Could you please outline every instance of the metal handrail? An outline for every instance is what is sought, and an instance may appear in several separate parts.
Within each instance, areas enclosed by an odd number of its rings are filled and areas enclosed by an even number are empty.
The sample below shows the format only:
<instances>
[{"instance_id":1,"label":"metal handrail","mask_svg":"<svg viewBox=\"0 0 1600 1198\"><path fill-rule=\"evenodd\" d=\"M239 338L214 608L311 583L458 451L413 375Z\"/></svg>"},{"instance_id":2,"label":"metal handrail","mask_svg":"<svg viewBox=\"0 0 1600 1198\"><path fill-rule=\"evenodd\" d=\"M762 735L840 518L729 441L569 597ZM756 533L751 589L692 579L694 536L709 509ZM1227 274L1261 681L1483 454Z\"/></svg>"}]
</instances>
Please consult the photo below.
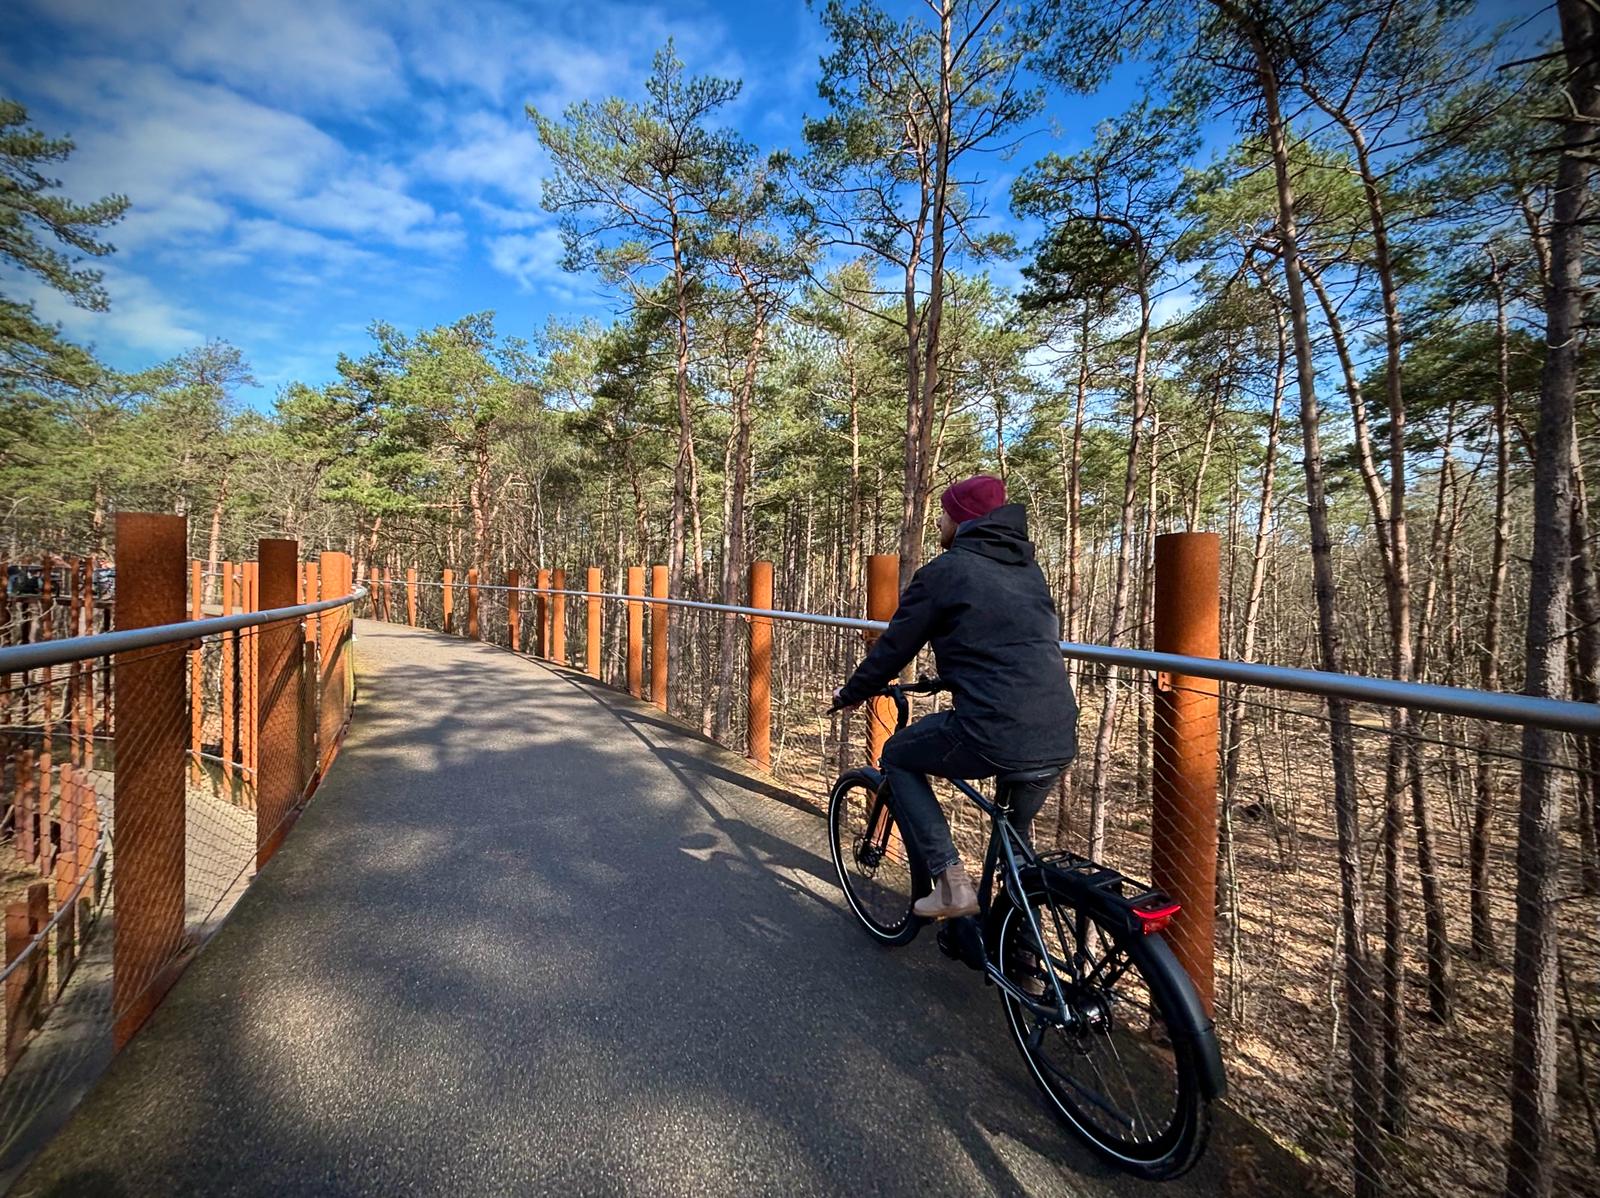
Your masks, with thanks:
<instances>
[{"instance_id":1,"label":"metal handrail","mask_svg":"<svg viewBox=\"0 0 1600 1198\"><path fill-rule=\"evenodd\" d=\"M367 587L359 586L345 596L281 608L61 639L0 648L0 674L25 671L207 637L222 633L298 619L359 601L368 595Z\"/></svg>"},{"instance_id":2,"label":"metal handrail","mask_svg":"<svg viewBox=\"0 0 1600 1198\"><path fill-rule=\"evenodd\" d=\"M1061 641L1060 648L1065 657L1095 664L1135 669L1159 674L1180 675L1394 707L1407 708L1513 724L1523 724L1590 736L1600 736L1600 705L1590 703L1239 661ZM612 592L530 587L510 587L479 583L477 589L542 595L559 595L666 606L875 632L886 630L887 622L847 617Z\"/></svg>"}]
</instances>

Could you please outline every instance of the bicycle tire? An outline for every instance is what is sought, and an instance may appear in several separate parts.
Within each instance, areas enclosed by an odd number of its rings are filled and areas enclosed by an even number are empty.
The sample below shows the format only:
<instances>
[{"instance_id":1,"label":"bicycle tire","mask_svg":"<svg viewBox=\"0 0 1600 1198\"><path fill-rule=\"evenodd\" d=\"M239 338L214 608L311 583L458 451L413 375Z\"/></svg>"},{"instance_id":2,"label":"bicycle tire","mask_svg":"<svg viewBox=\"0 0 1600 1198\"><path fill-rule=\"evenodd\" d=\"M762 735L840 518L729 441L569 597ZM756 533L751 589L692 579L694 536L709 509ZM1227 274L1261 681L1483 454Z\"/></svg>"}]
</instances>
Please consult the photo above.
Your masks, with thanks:
<instances>
[{"instance_id":1,"label":"bicycle tire","mask_svg":"<svg viewBox=\"0 0 1600 1198\"><path fill-rule=\"evenodd\" d=\"M890 850L879 864L869 869L861 859L861 841L879 782L875 774L853 770L837 778L830 793L828 826L830 851L846 901L866 931L878 942L890 946L904 945L914 939L924 921L912 912L912 903L929 889L926 872L917 856L900 834L891 808L881 834ZM878 873L884 865L891 866L880 882Z\"/></svg>"},{"instance_id":2,"label":"bicycle tire","mask_svg":"<svg viewBox=\"0 0 1600 1198\"><path fill-rule=\"evenodd\" d=\"M1158 1015L1170 1034L1157 1045L1137 1019L1128 1019L1126 1028L1117 1026L1120 1016L1106 1016L1103 1030L1086 1032L1054 1028L1042 1033L1039 1020L1003 989L1000 994L1008 1025L1029 1073L1055 1115L1098 1154L1126 1173L1150 1181L1172 1180L1191 1169L1204 1152L1210 1129L1210 1100L1201 1054L1215 1046L1209 1023L1196 1025L1196 1016L1201 1010L1189 978L1160 934L1140 936L1112 929L1057 897L1058 910L1072 916L1074 927L1093 925L1104 942L1127 954L1129 964L1112 985L1135 973L1148 1001L1129 1003L1135 1012L1144 1004ZM1170 1071L1170 1111L1162 1126L1146 1138L1117 1136L1107 1127L1110 1118L1073 1093L1076 1085L1044 1057L1043 1048L1047 1033L1087 1058L1098 1046L1081 1047L1092 1037L1109 1046L1125 1083L1129 1082L1126 1057L1137 1056L1135 1068L1149 1078ZM1015 952L1034 940L1021 907L1006 899L995 920L994 956L1003 971L1016 964ZM1031 891L1026 899L1044 921L1049 919L1041 891ZM1081 987L1091 1003L1112 1007L1100 989ZM1145 1118L1135 1093L1133 1102L1141 1120ZM1042 923L1047 940L1054 934Z\"/></svg>"}]
</instances>

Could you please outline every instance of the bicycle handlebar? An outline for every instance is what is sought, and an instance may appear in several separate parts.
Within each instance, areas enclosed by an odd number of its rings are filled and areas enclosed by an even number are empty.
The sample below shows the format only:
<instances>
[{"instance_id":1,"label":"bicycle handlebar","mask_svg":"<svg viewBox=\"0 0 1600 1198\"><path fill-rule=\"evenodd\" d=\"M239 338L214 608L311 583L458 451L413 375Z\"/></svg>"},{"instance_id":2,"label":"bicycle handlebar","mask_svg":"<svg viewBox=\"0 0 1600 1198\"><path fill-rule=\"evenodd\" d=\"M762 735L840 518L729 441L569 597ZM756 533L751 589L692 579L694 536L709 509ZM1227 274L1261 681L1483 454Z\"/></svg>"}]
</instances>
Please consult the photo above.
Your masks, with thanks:
<instances>
[{"instance_id":1,"label":"bicycle handlebar","mask_svg":"<svg viewBox=\"0 0 1600 1198\"><path fill-rule=\"evenodd\" d=\"M911 694L931 694L950 690L949 685L939 678L919 676L915 681L907 683L891 682L877 692L873 692L868 698L888 697L894 699L898 705L904 703L904 696ZM830 712L843 709L836 703L830 705Z\"/></svg>"}]
</instances>

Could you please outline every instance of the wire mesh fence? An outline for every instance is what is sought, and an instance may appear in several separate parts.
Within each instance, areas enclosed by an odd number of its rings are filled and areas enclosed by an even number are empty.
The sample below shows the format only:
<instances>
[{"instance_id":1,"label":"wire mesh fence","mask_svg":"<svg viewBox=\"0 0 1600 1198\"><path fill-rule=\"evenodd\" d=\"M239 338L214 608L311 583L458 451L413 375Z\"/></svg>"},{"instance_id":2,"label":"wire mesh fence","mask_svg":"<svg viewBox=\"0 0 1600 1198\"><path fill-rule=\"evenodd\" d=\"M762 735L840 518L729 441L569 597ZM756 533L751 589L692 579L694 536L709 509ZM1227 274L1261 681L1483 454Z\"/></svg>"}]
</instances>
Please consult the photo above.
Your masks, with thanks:
<instances>
[{"instance_id":1,"label":"wire mesh fence","mask_svg":"<svg viewBox=\"0 0 1600 1198\"><path fill-rule=\"evenodd\" d=\"M1331 1192L1490 1194L1505 1190L1512 1125L1510 1086L1518 900L1519 790L1526 762L1519 725L1341 701L1270 687L1208 684L1147 669L1069 659L1078 700L1079 753L1033 824L1036 844L1087 855L1138 879L1158 870L1205 879L1215 907L1214 1010L1230 1079L1228 1103L1317 1170ZM656 703L687 728L753 760L820 809L837 774L873 759L895 721L893 704L877 700L852 713L829 712L832 694L866 653L873 630L705 606L652 604L648 576L606 578L606 596L557 598L535 585L480 594L480 636L509 645L511 598L522 604L522 650L580 670L595 660L601 681ZM1542 998L1557 1061L1551 1132L1558 1193L1600 1193L1600 864L1594 827L1600 780L1594 739L1558 732L1546 763L1561 798L1556 927L1558 965ZM1205 836L1163 840L1163 777L1190 767L1197 745L1209 756L1203 779L1216 788ZM988 829L980 814L940 787L957 845L969 863L981 862ZM538 632L542 618L563 627L560 646ZM949 702L934 695L916 715Z\"/></svg>"},{"instance_id":2,"label":"wire mesh fence","mask_svg":"<svg viewBox=\"0 0 1600 1198\"><path fill-rule=\"evenodd\" d=\"M146 1017L194 951L226 916L282 835L337 749L354 702L349 601L306 617L271 621L267 612L246 628L151 634L164 641L127 648L124 633L105 636L116 608L92 587L93 567L79 562L65 587L21 605L16 594L0 594L0 901L6 910L4 1052L0 1065L0 1176L22 1159L75 1095ZM249 604L254 562L216 572L177 560L161 583L178 619ZM284 592L289 602L318 595L316 567L292 570ZM66 660L12 668L19 651L42 649ZM347 594L349 580L334 573L332 586ZM53 646L44 642L91 636L96 639Z\"/></svg>"}]
</instances>

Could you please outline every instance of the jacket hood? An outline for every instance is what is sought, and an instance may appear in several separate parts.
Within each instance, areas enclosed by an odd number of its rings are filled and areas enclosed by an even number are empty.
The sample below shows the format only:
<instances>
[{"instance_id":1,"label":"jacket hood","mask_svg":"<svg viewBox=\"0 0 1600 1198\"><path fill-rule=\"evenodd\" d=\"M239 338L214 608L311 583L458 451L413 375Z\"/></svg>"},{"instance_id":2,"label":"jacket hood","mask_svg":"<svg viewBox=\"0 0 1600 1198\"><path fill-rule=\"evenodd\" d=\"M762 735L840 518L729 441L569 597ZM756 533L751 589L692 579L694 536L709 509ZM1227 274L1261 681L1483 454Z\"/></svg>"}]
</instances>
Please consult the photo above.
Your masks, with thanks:
<instances>
[{"instance_id":1,"label":"jacket hood","mask_svg":"<svg viewBox=\"0 0 1600 1198\"><path fill-rule=\"evenodd\" d=\"M1006 504L995 509L982 518L962 523L958 529L951 548L971 552L1007 565L1025 565L1034 561L1035 550L1028 538L1025 508L1020 504Z\"/></svg>"}]
</instances>

